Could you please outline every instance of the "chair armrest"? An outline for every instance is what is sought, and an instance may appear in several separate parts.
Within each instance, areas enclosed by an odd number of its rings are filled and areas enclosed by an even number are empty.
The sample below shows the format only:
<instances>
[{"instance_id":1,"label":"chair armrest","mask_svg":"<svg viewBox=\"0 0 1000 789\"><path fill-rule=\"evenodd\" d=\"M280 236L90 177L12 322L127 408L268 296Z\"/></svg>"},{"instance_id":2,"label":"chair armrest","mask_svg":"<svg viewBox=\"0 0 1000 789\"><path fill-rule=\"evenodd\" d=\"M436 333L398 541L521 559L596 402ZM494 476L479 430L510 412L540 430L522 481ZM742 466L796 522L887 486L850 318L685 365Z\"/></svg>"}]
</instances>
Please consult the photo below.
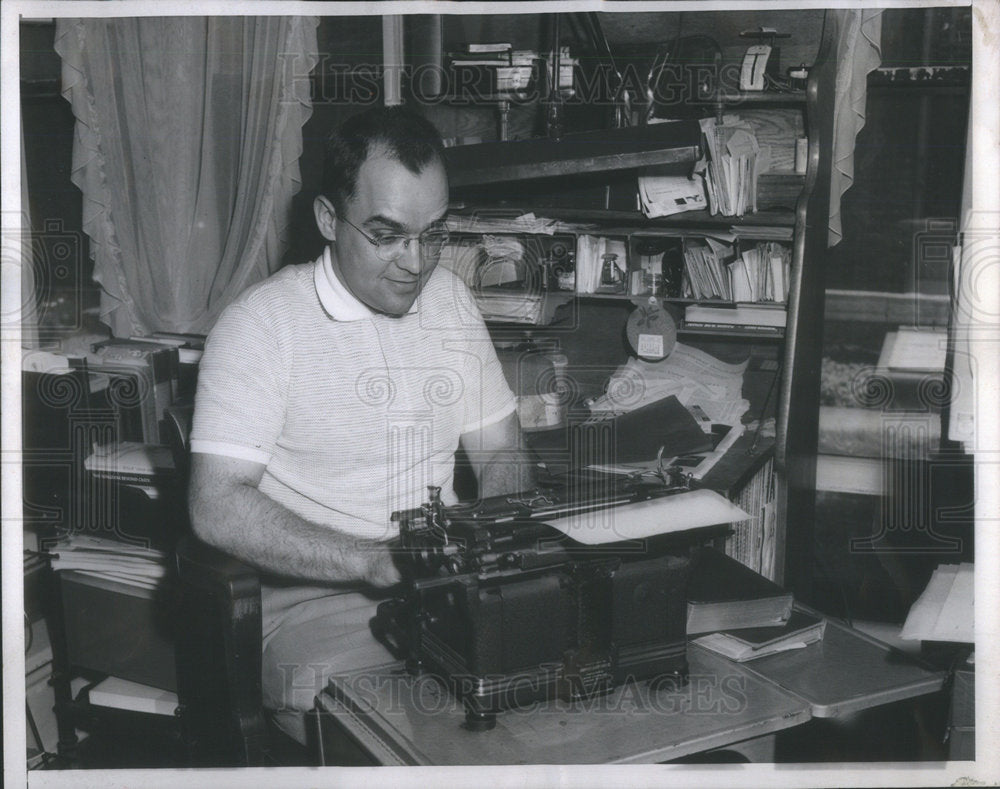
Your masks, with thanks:
<instances>
[{"instance_id":1,"label":"chair armrest","mask_svg":"<svg viewBox=\"0 0 1000 789\"><path fill-rule=\"evenodd\" d=\"M260 580L256 570L191 536L185 536L177 543L176 556L178 574L180 626L176 643L179 700L185 720L185 727L196 759L205 764L253 765L262 763L266 752L267 731L262 704L261 681L261 609Z\"/></svg>"}]
</instances>

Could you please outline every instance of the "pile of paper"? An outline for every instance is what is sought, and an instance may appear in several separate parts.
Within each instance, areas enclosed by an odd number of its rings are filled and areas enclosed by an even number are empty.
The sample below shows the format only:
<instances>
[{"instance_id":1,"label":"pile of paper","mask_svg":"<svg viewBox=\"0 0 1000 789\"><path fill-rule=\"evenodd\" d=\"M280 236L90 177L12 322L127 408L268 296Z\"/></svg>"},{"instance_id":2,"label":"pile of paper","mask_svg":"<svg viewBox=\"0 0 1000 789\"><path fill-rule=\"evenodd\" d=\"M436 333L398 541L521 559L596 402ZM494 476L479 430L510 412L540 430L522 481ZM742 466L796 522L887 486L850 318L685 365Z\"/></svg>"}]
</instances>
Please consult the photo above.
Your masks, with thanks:
<instances>
[{"instance_id":1,"label":"pile of paper","mask_svg":"<svg viewBox=\"0 0 1000 789\"><path fill-rule=\"evenodd\" d=\"M610 379L605 393L590 406L592 412L625 413L646 404L671 395L676 396L682 405L693 411L700 409L709 421L732 425L739 424L742 416L749 408L749 402L742 397L743 377L748 361L737 364L725 363L700 350L678 343L665 360L651 362L633 358L617 369Z\"/></svg>"},{"instance_id":2,"label":"pile of paper","mask_svg":"<svg viewBox=\"0 0 1000 789\"><path fill-rule=\"evenodd\" d=\"M484 320L540 325L546 322L544 311L544 295L539 293L530 293L520 290L504 290L500 288L481 288L476 291L476 301Z\"/></svg>"},{"instance_id":3,"label":"pile of paper","mask_svg":"<svg viewBox=\"0 0 1000 789\"><path fill-rule=\"evenodd\" d=\"M162 578L167 574L168 558L166 553L152 548L142 547L104 538L72 534L58 541L49 549L51 566L55 570L73 570L87 575L154 590Z\"/></svg>"},{"instance_id":4,"label":"pile of paper","mask_svg":"<svg viewBox=\"0 0 1000 789\"><path fill-rule=\"evenodd\" d=\"M719 124L715 118L702 119L700 123L706 141L707 165L704 172L711 214L722 214L728 216L742 216L747 213L756 212L757 183L760 165L758 143L752 126L736 116L726 115Z\"/></svg>"},{"instance_id":5,"label":"pile of paper","mask_svg":"<svg viewBox=\"0 0 1000 789\"><path fill-rule=\"evenodd\" d=\"M684 176L641 176L638 180L638 190L642 211L647 217L654 218L708 208L703 179L695 179Z\"/></svg>"},{"instance_id":6,"label":"pile of paper","mask_svg":"<svg viewBox=\"0 0 1000 789\"><path fill-rule=\"evenodd\" d=\"M513 216L507 216L492 214L488 211L481 211L471 215L450 214L447 220L448 230L452 233L521 233L535 235L552 235L557 232L570 232L580 226L575 224L562 222L558 220L538 217L530 212Z\"/></svg>"}]
</instances>

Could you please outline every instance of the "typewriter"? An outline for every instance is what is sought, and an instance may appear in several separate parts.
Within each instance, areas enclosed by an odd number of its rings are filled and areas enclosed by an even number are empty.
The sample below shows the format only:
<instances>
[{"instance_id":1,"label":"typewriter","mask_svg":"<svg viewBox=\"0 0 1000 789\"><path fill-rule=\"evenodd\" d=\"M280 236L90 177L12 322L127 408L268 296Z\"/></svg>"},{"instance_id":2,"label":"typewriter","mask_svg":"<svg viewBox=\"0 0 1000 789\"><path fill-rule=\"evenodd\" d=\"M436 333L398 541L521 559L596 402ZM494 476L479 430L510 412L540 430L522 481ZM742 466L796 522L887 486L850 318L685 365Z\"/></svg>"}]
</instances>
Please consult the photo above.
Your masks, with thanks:
<instances>
[{"instance_id":1,"label":"typewriter","mask_svg":"<svg viewBox=\"0 0 1000 789\"><path fill-rule=\"evenodd\" d=\"M686 586L691 571L693 546L707 538L706 530L584 546L545 521L688 491L690 480L677 473L652 485L634 478L595 486L565 485L539 488L515 495L489 498L470 504L443 506L437 489L431 488L428 504L393 515L399 525L398 556L404 580L400 597L381 603L372 622L373 633L416 673L427 672L445 681L463 704L467 729L492 729L498 712L547 699L575 700L605 693L625 681L658 678L677 684L686 681Z\"/></svg>"}]
</instances>

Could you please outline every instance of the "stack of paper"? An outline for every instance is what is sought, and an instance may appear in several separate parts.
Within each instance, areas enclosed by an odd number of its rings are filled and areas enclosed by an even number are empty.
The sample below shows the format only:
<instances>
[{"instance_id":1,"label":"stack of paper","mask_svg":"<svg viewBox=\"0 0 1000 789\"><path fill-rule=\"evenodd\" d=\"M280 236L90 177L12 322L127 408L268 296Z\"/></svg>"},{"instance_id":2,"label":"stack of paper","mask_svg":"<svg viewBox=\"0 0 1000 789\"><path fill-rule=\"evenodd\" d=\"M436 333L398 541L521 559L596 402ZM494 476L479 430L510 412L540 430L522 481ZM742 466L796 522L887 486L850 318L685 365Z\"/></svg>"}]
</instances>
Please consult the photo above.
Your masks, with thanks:
<instances>
[{"instance_id":1,"label":"stack of paper","mask_svg":"<svg viewBox=\"0 0 1000 789\"><path fill-rule=\"evenodd\" d=\"M579 226L550 219L537 217L531 212L511 217L492 215L488 212L480 212L470 216L455 214L448 216L447 227L451 233L522 233L536 235L551 235L557 232L567 232Z\"/></svg>"},{"instance_id":2,"label":"stack of paper","mask_svg":"<svg viewBox=\"0 0 1000 789\"><path fill-rule=\"evenodd\" d=\"M705 137L708 159L705 175L710 211L713 215L719 213L729 216L742 216L757 209L756 200L759 165L758 157L759 147L752 126L732 115L726 115L719 124L715 118L702 119L700 123Z\"/></svg>"},{"instance_id":3,"label":"stack of paper","mask_svg":"<svg viewBox=\"0 0 1000 789\"><path fill-rule=\"evenodd\" d=\"M539 293L529 293L522 290L505 290L501 288L479 288L476 292L476 301L484 320L498 321L539 325L545 322L544 307L544 295Z\"/></svg>"},{"instance_id":4,"label":"stack of paper","mask_svg":"<svg viewBox=\"0 0 1000 789\"><path fill-rule=\"evenodd\" d=\"M55 570L73 570L83 574L147 589L156 589L159 581L167 575L168 558L166 553L152 548L142 547L102 538L73 534L62 539L49 550L51 567Z\"/></svg>"},{"instance_id":5,"label":"stack of paper","mask_svg":"<svg viewBox=\"0 0 1000 789\"><path fill-rule=\"evenodd\" d=\"M749 408L749 402L742 397L743 378L748 362L733 364L723 362L702 351L678 342L666 359L654 362L633 358L617 369L610 379L605 394L595 400L590 407L593 413L604 411L623 413L671 395L676 396L681 404L692 410L700 408L711 422L733 425L739 424L742 416Z\"/></svg>"},{"instance_id":6,"label":"stack of paper","mask_svg":"<svg viewBox=\"0 0 1000 789\"><path fill-rule=\"evenodd\" d=\"M643 176L638 179L638 190L642 211L647 217L654 218L707 208L704 181L683 176Z\"/></svg>"}]
</instances>

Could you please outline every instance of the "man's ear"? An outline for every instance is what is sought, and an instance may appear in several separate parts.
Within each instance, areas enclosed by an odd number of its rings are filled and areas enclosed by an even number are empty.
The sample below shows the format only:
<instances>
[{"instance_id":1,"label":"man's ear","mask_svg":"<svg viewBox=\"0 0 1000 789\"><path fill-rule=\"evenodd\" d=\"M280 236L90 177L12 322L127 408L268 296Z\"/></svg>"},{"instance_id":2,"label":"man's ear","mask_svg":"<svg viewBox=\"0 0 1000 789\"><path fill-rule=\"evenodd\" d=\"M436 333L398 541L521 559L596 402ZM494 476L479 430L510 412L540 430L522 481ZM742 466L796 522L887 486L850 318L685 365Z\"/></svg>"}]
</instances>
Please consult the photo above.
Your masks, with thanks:
<instances>
[{"instance_id":1,"label":"man's ear","mask_svg":"<svg viewBox=\"0 0 1000 789\"><path fill-rule=\"evenodd\" d=\"M315 198L313 207L316 224L319 231L324 238L329 241L334 241L336 236L336 211L332 203L327 197L320 195Z\"/></svg>"}]
</instances>

